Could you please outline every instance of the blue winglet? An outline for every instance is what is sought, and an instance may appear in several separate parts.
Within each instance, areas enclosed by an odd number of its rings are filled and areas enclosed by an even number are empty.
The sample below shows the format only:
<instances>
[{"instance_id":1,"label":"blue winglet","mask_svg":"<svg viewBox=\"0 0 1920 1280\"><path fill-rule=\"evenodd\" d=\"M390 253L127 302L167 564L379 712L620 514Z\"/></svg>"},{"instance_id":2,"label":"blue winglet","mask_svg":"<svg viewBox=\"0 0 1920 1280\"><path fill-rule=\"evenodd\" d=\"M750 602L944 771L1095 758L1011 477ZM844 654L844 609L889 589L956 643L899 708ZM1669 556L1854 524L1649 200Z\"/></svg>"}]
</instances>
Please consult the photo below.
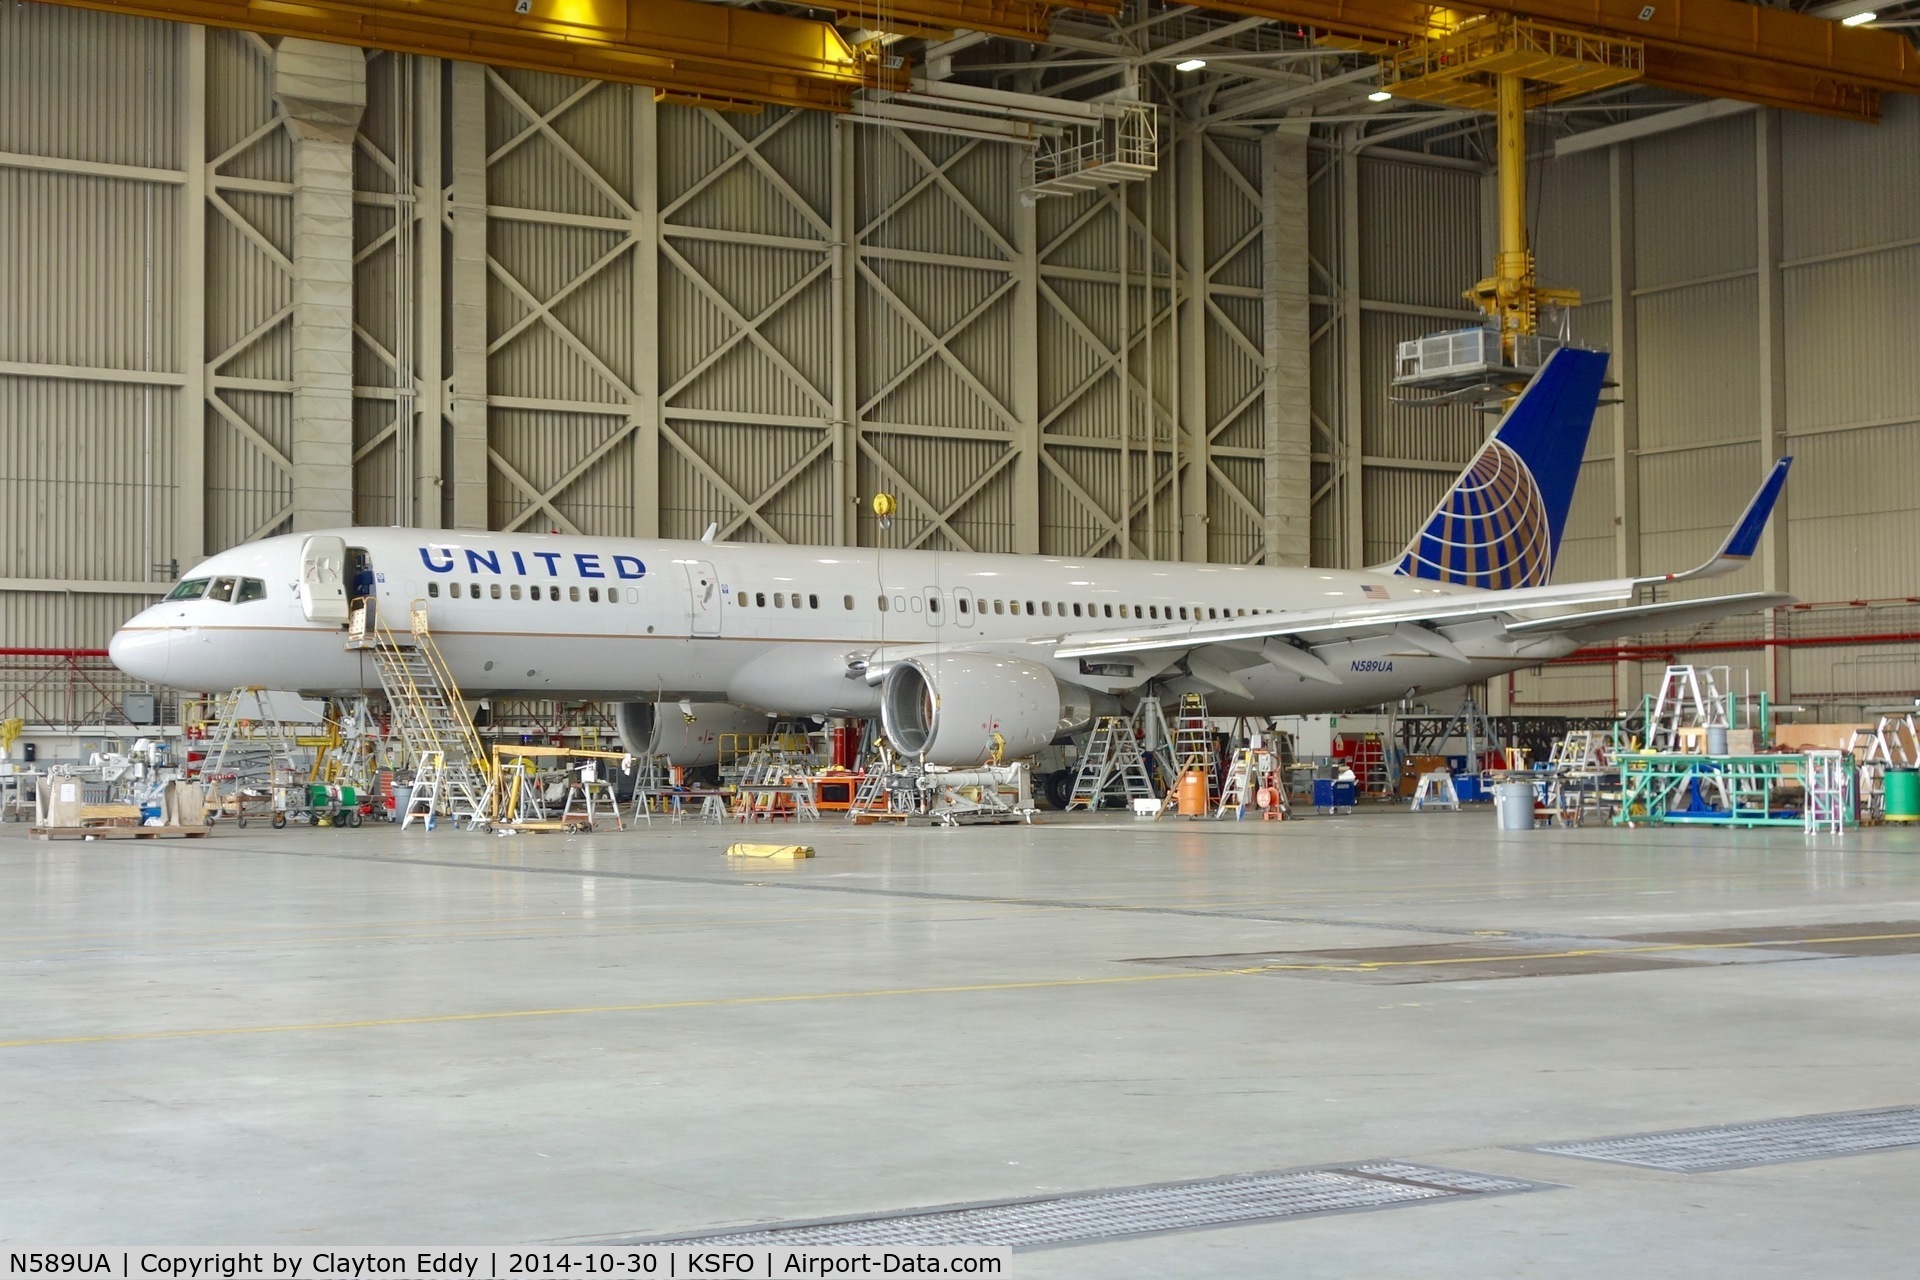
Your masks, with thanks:
<instances>
[{"instance_id":1,"label":"blue winglet","mask_svg":"<svg viewBox=\"0 0 1920 1280\"><path fill-rule=\"evenodd\" d=\"M1720 557L1748 560L1754 554L1784 485L1793 459L1788 456L1780 458L1747 507L1738 523L1729 535L1718 553Z\"/></svg>"}]
</instances>

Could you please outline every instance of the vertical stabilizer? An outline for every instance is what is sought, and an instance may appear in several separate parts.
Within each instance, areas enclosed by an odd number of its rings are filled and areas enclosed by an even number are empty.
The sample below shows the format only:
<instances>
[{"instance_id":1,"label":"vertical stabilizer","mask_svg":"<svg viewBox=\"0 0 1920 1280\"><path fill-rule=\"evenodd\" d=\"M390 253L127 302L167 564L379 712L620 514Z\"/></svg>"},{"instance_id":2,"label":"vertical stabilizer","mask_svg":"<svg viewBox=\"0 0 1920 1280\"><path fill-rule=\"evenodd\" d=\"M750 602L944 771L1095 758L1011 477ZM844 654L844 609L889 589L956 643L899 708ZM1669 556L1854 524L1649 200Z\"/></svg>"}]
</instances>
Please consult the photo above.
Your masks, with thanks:
<instances>
[{"instance_id":1,"label":"vertical stabilizer","mask_svg":"<svg viewBox=\"0 0 1920 1280\"><path fill-rule=\"evenodd\" d=\"M1455 482L1391 569L1398 575L1490 589L1538 586L1549 581L1577 481L1608 360L1606 352L1562 348L1554 352L1505 415L1495 433Z\"/></svg>"}]
</instances>

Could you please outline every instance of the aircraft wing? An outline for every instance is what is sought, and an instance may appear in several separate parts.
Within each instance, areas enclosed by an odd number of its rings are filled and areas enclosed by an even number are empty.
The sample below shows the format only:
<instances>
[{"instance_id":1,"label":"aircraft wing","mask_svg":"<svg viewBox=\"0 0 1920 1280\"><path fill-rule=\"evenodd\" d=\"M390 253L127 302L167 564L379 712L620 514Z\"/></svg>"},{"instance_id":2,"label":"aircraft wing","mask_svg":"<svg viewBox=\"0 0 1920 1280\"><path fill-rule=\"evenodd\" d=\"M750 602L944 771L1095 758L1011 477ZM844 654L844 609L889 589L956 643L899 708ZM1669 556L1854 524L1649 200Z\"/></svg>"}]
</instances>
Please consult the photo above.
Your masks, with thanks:
<instances>
[{"instance_id":1,"label":"aircraft wing","mask_svg":"<svg viewBox=\"0 0 1920 1280\"><path fill-rule=\"evenodd\" d=\"M1490 591L1436 585L1414 599L1354 602L1325 608L1139 628L1130 632L1092 631L1063 635L1055 644L1054 656L1064 659L1159 655L1184 657L1189 671L1204 682L1237 693L1240 682L1230 673L1264 660L1307 679L1339 684L1341 678L1312 652L1313 646L1373 637L1390 637L1415 653L1467 662L1477 658L1521 658L1570 652L1578 643L1764 609L1793 601L1789 596L1761 593L1594 610L1582 607L1631 600L1646 586L1725 575L1749 563L1783 485L1790 459L1779 461L1713 557L1686 572L1572 584Z\"/></svg>"},{"instance_id":2,"label":"aircraft wing","mask_svg":"<svg viewBox=\"0 0 1920 1280\"><path fill-rule=\"evenodd\" d=\"M1728 596L1664 602L1506 623L1505 631L1512 636L1560 635L1584 643L1647 630L1699 624L1742 613L1755 612L1796 602L1793 596L1775 593L1746 593Z\"/></svg>"}]
</instances>

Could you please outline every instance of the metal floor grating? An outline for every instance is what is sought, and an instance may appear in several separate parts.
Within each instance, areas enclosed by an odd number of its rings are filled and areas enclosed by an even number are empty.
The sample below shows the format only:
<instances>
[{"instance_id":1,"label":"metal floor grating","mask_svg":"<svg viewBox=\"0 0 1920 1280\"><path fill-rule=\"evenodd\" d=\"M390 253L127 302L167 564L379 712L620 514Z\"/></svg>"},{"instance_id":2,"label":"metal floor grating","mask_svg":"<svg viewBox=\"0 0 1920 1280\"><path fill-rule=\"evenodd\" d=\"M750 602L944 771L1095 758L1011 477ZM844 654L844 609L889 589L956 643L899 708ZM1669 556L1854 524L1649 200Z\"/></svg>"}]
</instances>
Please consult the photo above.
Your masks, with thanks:
<instances>
[{"instance_id":1,"label":"metal floor grating","mask_svg":"<svg viewBox=\"0 0 1920 1280\"><path fill-rule=\"evenodd\" d=\"M1325 1214L1381 1209L1429 1201L1467 1199L1537 1190L1552 1184L1390 1161L1378 1161L1351 1165L1247 1174L1189 1182L1116 1189L1026 1200L954 1205L853 1218L779 1224L722 1234L652 1239L639 1243L709 1246L781 1247L828 1246L999 1246L1022 1250L1101 1242L1124 1237Z\"/></svg>"},{"instance_id":2,"label":"metal floor grating","mask_svg":"<svg viewBox=\"0 0 1920 1280\"><path fill-rule=\"evenodd\" d=\"M1769 1121L1532 1146L1524 1149L1552 1154L1684 1173L1720 1170L1858 1154L1920 1144L1920 1106L1808 1116Z\"/></svg>"}]
</instances>

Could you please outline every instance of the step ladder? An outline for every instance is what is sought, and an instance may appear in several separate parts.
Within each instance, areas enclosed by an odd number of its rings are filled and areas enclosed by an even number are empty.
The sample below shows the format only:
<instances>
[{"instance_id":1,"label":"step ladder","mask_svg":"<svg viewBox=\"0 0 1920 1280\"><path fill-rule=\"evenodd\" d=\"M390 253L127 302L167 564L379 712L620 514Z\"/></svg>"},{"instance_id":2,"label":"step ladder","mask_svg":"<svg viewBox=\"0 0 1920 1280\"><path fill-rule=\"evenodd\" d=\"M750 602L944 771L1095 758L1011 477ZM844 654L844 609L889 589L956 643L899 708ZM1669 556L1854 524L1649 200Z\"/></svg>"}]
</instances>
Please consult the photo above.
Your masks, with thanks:
<instances>
[{"instance_id":1,"label":"step ladder","mask_svg":"<svg viewBox=\"0 0 1920 1280\"><path fill-rule=\"evenodd\" d=\"M432 638L425 606L415 601L407 633L397 634L363 602L354 612L346 647L371 654L392 710L394 725L418 770L425 773L431 760L432 810L476 828L486 823L494 785L491 766L450 669ZM416 795L409 805L409 815L417 808L420 779L416 776Z\"/></svg>"},{"instance_id":2,"label":"step ladder","mask_svg":"<svg viewBox=\"0 0 1920 1280\"><path fill-rule=\"evenodd\" d=\"M564 824L579 818L590 828L604 817L611 816L617 830L624 831L625 827L611 780L603 776L601 765L596 761L588 761L571 768L572 777L567 785L567 793L560 820Z\"/></svg>"},{"instance_id":3,"label":"step ladder","mask_svg":"<svg viewBox=\"0 0 1920 1280\"><path fill-rule=\"evenodd\" d=\"M1804 827L1806 834L1841 834L1852 815L1849 799L1848 752L1817 750L1806 752Z\"/></svg>"},{"instance_id":4,"label":"step ladder","mask_svg":"<svg viewBox=\"0 0 1920 1280\"><path fill-rule=\"evenodd\" d=\"M1066 809L1096 809L1109 797L1119 800L1121 807L1131 808L1134 800L1156 800L1155 793L1131 717L1103 716L1098 719L1089 737Z\"/></svg>"},{"instance_id":5,"label":"step ladder","mask_svg":"<svg viewBox=\"0 0 1920 1280\"><path fill-rule=\"evenodd\" d=\"M241 780L269 775L275 767L292 768L299 748L297 728L281 719L265 699L265 689L243 685L214 697L202 733L207 745L202 775L216 777L232 775Z\"/></svg>"},{"instance_id":6,"label":"step ladder","mask_svg":"<svg viewBox=\"0 0 1920 1280\"><path fill-rule=\"evenodd\" d=\"M1218 794L1218 765L1215 741L1205 698L1199 694L1183 694L1180 699L1174 723L1174 757L1175 787L1167 793L1170 803L1163 805L1157 817L1163 817L1178 808L1177 801L1179 780L1191 772L1200 772L1205 779L1207 800L1210 805Z\"/></svg>"},{"instance_id":7,"label":"step ladder","mask_svg":"<svg viewBox=\"0 0 1920 1280\"><path fill-rule=\"evenodd\" d=\"M1417 812L1430 808L1460 811L1461 805L1451 772L1446 770L1437 770L1420 775L1411 803L1411 810Z\"/></svg>"},{"instance_id":8,"label":"step ladder","mask_svg":"<svg viewBox=\"0 0 1920 1280\"><path fill-rule=\"evenodd\" d=\"M1665 668L1661 686L1647 719L1647 750L1657 753L1673 753L1681 750L1681 729L1729 728L1725 700L1714 676L1714 669L1685 665L1675 665Z\"/></svg>"}]
</instances>

